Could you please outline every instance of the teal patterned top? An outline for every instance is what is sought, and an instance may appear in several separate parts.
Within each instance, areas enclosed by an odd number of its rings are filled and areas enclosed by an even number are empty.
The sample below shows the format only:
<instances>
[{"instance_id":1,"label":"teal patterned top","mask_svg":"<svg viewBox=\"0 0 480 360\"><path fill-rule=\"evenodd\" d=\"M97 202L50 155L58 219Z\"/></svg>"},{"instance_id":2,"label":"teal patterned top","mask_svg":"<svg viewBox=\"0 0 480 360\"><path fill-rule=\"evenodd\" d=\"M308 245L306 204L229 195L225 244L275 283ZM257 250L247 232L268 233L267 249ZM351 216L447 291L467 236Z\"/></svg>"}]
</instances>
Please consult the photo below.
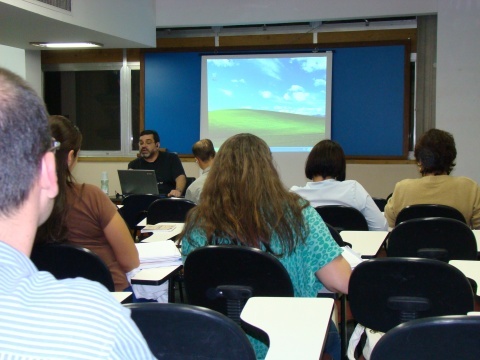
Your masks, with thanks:
<instances>
[{"instance_id":1,"label":"teal patterned top","mask_svg":"<svg viewBox=\"0 0 480 360\"><path fill-rule=\"evenodd\" d=\"M313 207L307 206L303 211L305 222L308 226L308 234L304 243L300 243L290 255L279 257L279 261L283 264L289 274L293 284L295 297L316 297L318 292L324 288L323 284L318 280L314 273L330 262L341 254L342 250L332 238L327 227L319 215ZM190 235L191 240L182 239L182 255L184 259L192 251L198 247L205 246L207 241L205 233L202 229L193 229ZM266 345L255 339L249 337L255 350L258 359L264 358L268 349ZM274 234L271 240L271 249L276 253L280 253L281 247L278 237ZM225 244L229 243L228 239L224 239ZM216 243L224 243L221 240Z\"/></svg>"}]
</instances>

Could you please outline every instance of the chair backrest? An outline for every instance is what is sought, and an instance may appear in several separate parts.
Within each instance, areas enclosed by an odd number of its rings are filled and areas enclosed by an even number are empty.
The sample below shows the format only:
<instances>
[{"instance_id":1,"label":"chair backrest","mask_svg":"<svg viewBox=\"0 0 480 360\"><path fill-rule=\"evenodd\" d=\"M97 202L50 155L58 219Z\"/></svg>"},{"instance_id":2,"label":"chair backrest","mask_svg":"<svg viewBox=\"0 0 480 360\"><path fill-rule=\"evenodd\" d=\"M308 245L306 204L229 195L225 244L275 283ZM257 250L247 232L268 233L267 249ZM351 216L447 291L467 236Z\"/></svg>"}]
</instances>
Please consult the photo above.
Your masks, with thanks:
<instances>
[{"instance_id":1,"label":"chair backrest","mask_svg":"<svg viewBox=\"0 0 480 360\"><path fill-rule=\"evenodd\" d=\"M131 316L146 340L152 352L158 359L179 360L202 359L212 359L251 360L255 359L255 353L247 337L241 328L229 318L217 312L205 308L183 304L136 303L124 305L131 310Z\"/></svg>"},{"instance_id":2,"label":"chair backrest","mask_svg":"<svg viewBox=\"0 0 480 360\"><path fill-rule=\"evenodd\" d=\"M384 212L385 205L387 204L387 199L382 198L378 198L374 197L372 198L375 203L381 212Z\"/></svg>"},{"instance_id":3,"label":"chair backrest","mask_svg":"<svg viewBox=\"0 0 480 360\"><path fill-rule=\"evenodd\" d=\"M344 241L340 234L334 227L327 223L325 223L325 224L329 230L332 237L335 241L340 247L347 246L347 245L351 247L352 247L351 244Z\"/></svg>"},{"instance_id":4,"label":"chair backrest","mask_svg":"<svg viewBox=\"0 0 480 360\"><path fill-rule=\"evenodd\" d=\"M422 359L451 360L451 359L474 360L480 359L480 348L479 344L480 334L480 316L444 316L421 319L408 322L400 325L387 332L379 341L374 348L370 358L372 360L389 360Z\"/></svg>"},{"instance_id":5,"label":"chair backrest","mask_svg":"<svg viewBox=\"0 0 480 360\"><path fill-rule=\"evenodd\" d=\"M473 232L465 223L454 219L436 217L438 218L421 218L404 221L394 228L389 235L387 251L387 256L392 257L421 257L434 258L445 261L454 260L477 260L477 245L475 236Z\"/></svg>"},{"instance_id":6,"label":"chair backrest","mask_svg":"<svg viewBox=\"0 0 480 360\"><path fill-rule=\"evenodd\" d=\"M356 321L373 330L385 332L401 323L418 318L448 315L465 315L474 308L474 296L469 282L462 272L449 264L437 260L416 258L377 258L361 262L353 271L350 279L348 297L352 314Z\"/></svg>"},{"instance_id":7,"label":"chair backrest","mask_svg":"<svg viewBox=\"0 0 480 360\"><path fill-rule=\"evenodd\" d=\"M123 207L119 209L119 212L124 219L127 225L131 230L135 229L136 225L143 219L147 216L147 211L149 206L155 201L159 199L159 196L150 194L133 194L124 198L122 202Z\"/></svg>"},{"instance_id":8,"label":"chair backrest","mask_svg":"<svg viewBox=\"0 0 480 360\"><path fill-rule=\"evenodd\" d=\"M249 297L256 296L266 296L285 297L294 295L292 282L288 273L279 260L271 254L254 248L232 245L220 245L216 246L207 246L195 249L187 257L184 264L184 277L187 299L190 304L210 308L228 316L236 322L240 324L240 313Z\"/></svg>"},{"instance_id":9,"label":"chair backrest","mask_svg":"<svg viewBox=\"0 0 480 360\"><path fill-rule=\"evenodd\" d=\"M350 230L369 230L367 222L365 218L362 213L358 210L352 207L340 205L324 205L315 207L316 210L320 215L324 221L334 227L337 231Z\"/></svg>"},{"instance_id":10,"label":"chair backrest","mask_svg":"<svg viewBox=\"0 0 480 360\"><path fill-rule=\"evenodd\" d=\"M81 277L101 283L110 291L115 291L112 276L109 269L100 257L88 249L71 245L63 244L48 244L35 246L32 250L31 257L32 261L40 271L49 271L55 278L60 279Z\"/></svg>"},{"instance_id":11,"label":"chair backrest","mask_svg":"<svg viewBox=\"0 0 480 360\"><path fill-rule=\"evenodd\" d=\"M155 224L161 222L185 222L186 217L189 210L190 210L197 205L193 202L185 199L177 199L166 198L162 199L159 199L151 203L147 211L147 224Z\"/></svg>"},{"instance_id":12,"label":"chair backrest","mask_svg":"<svg viewBox=\"0 0 480 360\"><path fill-rule=\"evenodd\" d=\"M436 204L418 204L407 206L400 211L396 218L395 225L397 225L404 221L417 218L434 217L442 217L455 219L460 221L466 223L466 221L463 215L460 211L455 208L449 206Z\"/></svg>"},{"instance_id":13,"label":"chair backrest","mask_svg":"<svg viewBox=\"0 0 480 360\"><path fill-rule=\"evenodd\" d=\"M186 185L183 191L182 196L185 196L186 191L188 188L196 179L195 177L186 177Z\"/></svg>"}]
</instances>

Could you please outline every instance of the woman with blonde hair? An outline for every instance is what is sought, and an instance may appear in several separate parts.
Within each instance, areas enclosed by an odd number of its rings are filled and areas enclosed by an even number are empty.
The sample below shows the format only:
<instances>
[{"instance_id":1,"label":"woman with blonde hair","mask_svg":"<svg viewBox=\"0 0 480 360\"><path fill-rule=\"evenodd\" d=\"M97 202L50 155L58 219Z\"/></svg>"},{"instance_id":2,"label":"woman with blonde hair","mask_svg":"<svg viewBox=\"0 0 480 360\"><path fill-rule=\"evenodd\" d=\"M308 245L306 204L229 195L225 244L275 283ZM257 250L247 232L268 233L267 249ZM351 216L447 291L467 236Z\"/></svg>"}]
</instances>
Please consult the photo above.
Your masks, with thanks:
<instances>
[{"instance_id":1,"label":"woman with blonde hair","mask_svg":"<svg viewBox=\"0 0 480 360\"><path fill-rule=\"evenodd\" d=\"M342 250L332 238L328 229L316 211L304 200L296 194L288 191L283 185L273 162L269 147L263 140L252 134L239 134L230 138L223 144L218 152L203 189L201 202L189 213L182 235L182 255L185 257L197 247L218 244L230 244L253 247L266 251L276 256L286 269L290 276L294 287L294 295L298 297L316 297L318 292L325 287L330 291L348 293L348 283L351 271L349 265L341 255ZM340 347L335 325L331 324L325 352L335 359L340 359ZM252 338L252 342L258 358L263 358L267 350L266 345Z\"/></svg>"},{"instance_id":2,"label":"woman with blonde hair","mask_svg":"<svg viewBox=\"0 0 480 360\"><path fill-rule=\"evenodd\" d=\"M122 291L130 287L125 274L139 266L139 255L129 231L123 219L108 196L103 193L98 187L90 184L77 184L71 174L77 162L82 140L82 136L78 128L68 119L62 116L50 116L49 121L52 136L61 144L55 153L59 190L59 194L55 201L54 210L45 224L37 232L36 243L55 242L63 242L87 248L95 253L103 260L110 270L114 281L116 291Z\"/></svg>"}]
</instances>

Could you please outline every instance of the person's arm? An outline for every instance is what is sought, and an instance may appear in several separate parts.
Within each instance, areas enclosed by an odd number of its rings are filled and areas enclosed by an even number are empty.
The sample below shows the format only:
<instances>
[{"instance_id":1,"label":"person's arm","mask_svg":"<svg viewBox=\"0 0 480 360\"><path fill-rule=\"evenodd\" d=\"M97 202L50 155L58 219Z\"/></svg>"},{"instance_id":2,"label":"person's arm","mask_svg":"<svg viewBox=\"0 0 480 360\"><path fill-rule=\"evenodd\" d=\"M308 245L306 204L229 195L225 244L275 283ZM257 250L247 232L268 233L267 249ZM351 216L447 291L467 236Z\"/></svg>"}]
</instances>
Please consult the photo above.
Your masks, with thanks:
<instances>
[{"instance_id":1,"label":"person's arm","mask_svg":"<svg viewBox=\"0 0 480 360\"><path fill-rule=\"evenodd\" d=\"M107 240L111 246L118 262L125 273L137 268L140 264L138 251L135 245L131 235L123 219L119 213L115 213L112 219L104 229L104 233Z\"/></svg>"},{"instance_id":2,"label":"person's arm","mask_svg":"<svg viewBox=\"0 0 480 360\"><path fill-rule=\"evenodd\" d=\"M351 273L351 269L350 265L341 254L334 259L330 262L317 271L315 274L319 281L330 291L339 293L348 294L348 286Z\"/></svg>"},{"instance_id":3,"label":"person's arm","mask_svg":"<svg viewBox=\"0 0 480 360\"><path fill-rule=\"evenodd\" d=\"M385 217L380 210L373 200L369 194L366 200L366 205L362 212L368 224L369 230L374 231L388 231L388 225Z\"/></svg>"},{"instance_id":4,"label":"person's arm","mask_svg":"<svg viewBox=\"0 0 480 360\"><path fill-rule=\"evenodd\" d=\"M180 175L175 179L176 187L176 188L169 193L168 196L171 197L180 197L182 194L186 186L186 176L184 175Z\"/></svg>"},{"instance_id":5,"label":"person's arm","mask_svg":"<svg viewBox=\"0 0 480 360\"><path fill-rule=\"evenodd\" d=\"M395 191L390 198L385 206L384 211L384 215L388 223L389 227L393 228L394 226L395 228L395 223L397 214L395 214L394 207L394 197Z\"/></svg>"},{"instance_id":6,"label":"person's arm","mask_svg":"<svg viewBox=\"0 0 480 360\"><path fill-rule=\"evenodd\" d=\"M472 214L471 225L473 229L480 230L480 187L478 186L477 185L474 197L474 204Z\"/></svg>"}]
</instances>

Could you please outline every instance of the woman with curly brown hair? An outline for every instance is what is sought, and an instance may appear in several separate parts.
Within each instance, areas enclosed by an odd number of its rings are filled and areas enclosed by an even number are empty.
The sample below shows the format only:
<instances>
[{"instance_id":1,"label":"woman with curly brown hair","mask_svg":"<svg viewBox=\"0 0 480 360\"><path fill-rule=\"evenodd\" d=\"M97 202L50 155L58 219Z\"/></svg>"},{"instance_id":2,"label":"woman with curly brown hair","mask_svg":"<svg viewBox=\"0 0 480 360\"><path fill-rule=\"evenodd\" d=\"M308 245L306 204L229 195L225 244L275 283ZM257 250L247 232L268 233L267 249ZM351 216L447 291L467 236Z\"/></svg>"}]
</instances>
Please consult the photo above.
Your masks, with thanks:
<instances>
[{"instance_id":1,"label":"woman with curly brown hair","mask_svg":"<svg viewBox=\"0 0 480 360\"><path fill-rule=\"evenodd\" d=\"M325 224L314 208L298 195L287 190L282 183L275 167L269 147L263 140L252 134L238 134L228 139L221 147L216 156L202 192L202 201L189 213L182 235L182 255L185 257L196 248L208 245L225 244L254 247L268 252L277 257L289 274L293 284L295 297L316 297L318 292L325 287L334 292L347 293L351 267L341 255L342 250L335 242ZM340 343L327 339L326 352L336 359L340 358ZM267 350L266 345L253 339L252 342L258 358L263 358ZM332 332L328 338L339 338L334 325L330 325Z\"/></svg>"},{"instance_id":2,"label":"woman with curly brown hair","mask_svg":"<svg viewBox=\"0 0 480 360\"><path fill-rule=\"evenodd\" d=\"M478 184L470 178L449 176L455 165L455 160L457 153L453 136L448 132L437 129L430 129L421 136L415 147L414 154L419 167L419 171L422 177L418 179L406 179L396 184L394 191L385 208L385 213L389 226L393 227L398 213L406 206L417 204L438 204L454 207L462 213L466 220L468 225L475 229L480 229L480 192Z\"/></svg>"}]
</instances>

